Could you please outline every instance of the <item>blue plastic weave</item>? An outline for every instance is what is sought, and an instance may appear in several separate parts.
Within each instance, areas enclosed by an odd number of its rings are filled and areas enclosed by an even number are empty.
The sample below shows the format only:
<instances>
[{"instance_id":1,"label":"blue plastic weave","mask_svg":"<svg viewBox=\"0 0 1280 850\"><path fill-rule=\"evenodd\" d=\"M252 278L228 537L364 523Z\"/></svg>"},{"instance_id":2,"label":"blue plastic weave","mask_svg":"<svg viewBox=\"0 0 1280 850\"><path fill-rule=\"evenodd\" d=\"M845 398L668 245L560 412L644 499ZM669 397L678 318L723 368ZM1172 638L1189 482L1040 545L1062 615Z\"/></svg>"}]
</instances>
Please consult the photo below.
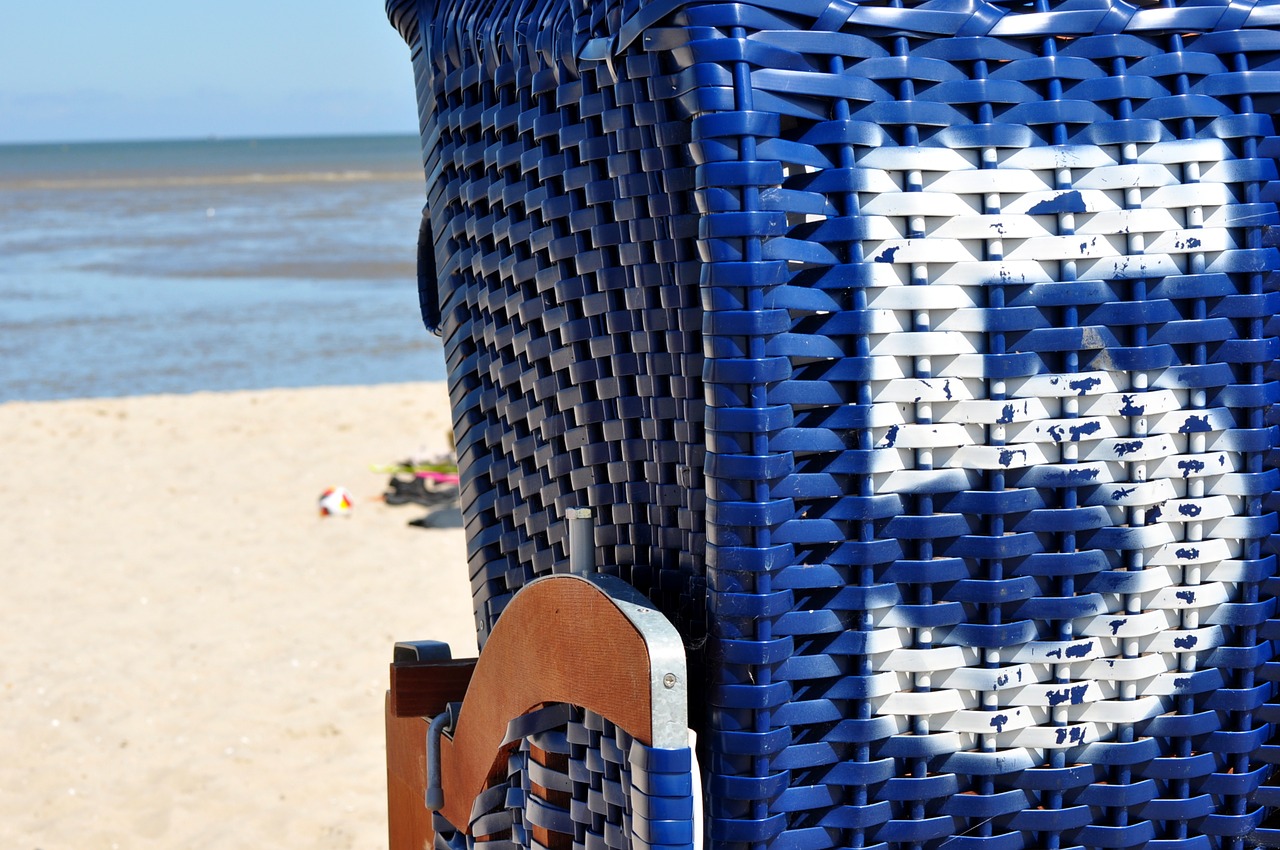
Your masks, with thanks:
<instances>
[{"instance_id":1,"label":"blue plastic weave","mask_svg":"<svg viewBox=\"0 0 1280 850\"><path fill-rule=\"evenodd\" d=\"M572 848L584 850L682 850L693 846L691 751L652 748L635 741L630 735L592 712L557 703L511 722L506 740L517 745L508 759L507 782L494 784L476 802L471 813L471 841L438 813L434 821L436 850L498 850Z\"/></svg>"},{"instance_id":2,"label":"blue plastic weave","mask_svg":"<svg viewBox=\"0 0 1280 850\"><path fill-rule=\"evenodd\" d=\"M428 181L423 305L429 323L442 315L480 645L511 596L530 580L567 566L566 509L593 507L601 562L659 603L687 634L703 632L704 449L696 215L690 193L693 170L668 134L688 132L658 121L648 91L649 72L600 88L565 65L585 33L618 25L618 8L598 3L587 13L556 2L440 4L390 0L387 11L413 48Z\"/></svg>"},{"instance_id":3,"label":"blue plastic weave","mask_svg":"<svg viewBox=\"0 0 1280 850\"><path fill-rule=\"evenodd\" d=\"M1274 111L1280 99L1280 3L862 2L839 0L392 3L392 12L415 53L439 302L463 459L472 568L481 636L512 591L565 559L560 508L588 504L603 512L601 560L647 592L696 641L704 574L709 642L703 731L710 843L717 848L1237 848L1275 835L1260 824L1280 791L1264 783L1280 753L1273 741L1276 506L1278 254L1266 231L1279 222Z\"/></svg>"}]
</instances>

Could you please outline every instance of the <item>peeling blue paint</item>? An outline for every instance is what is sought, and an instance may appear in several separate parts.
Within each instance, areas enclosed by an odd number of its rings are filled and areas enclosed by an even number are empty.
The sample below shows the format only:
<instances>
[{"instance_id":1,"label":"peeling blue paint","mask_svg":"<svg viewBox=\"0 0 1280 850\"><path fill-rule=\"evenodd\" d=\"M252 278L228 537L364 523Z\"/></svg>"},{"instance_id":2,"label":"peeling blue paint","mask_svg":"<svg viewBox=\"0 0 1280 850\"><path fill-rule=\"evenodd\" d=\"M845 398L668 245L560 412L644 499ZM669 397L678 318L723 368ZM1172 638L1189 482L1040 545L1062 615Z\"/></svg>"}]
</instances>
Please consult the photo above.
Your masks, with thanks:
<instances>
[{"instance_id":1,"label":"peeling blue paint","mask_svg":"<svg viewBox=\"0 0 1280 850\"><path fill-rule=\"evenodd\" d=\"M1048 702L1051 707L1066 703L1072 705L1082 704L1086 695L1088 686L1087 684L1081 684L1072 687L1054 691L1055 690L1047 691L1047 696Z\"/></svg>"},{"instance_id":2,"label":"peeling blue paint","mask_svg":"<svg viewBox=\"0 0 1280 850\"><path fill-rule=\"evenodd\" d=\"M1200 550L1195 547L1184 547L1175 550L1175 554L1179 559L1186 560L1198 558L1200 554Z\"/></svg>"},{"instance_id":3,"label":"peeling blue paint","mask_svg":"<svg viewBox=\"0 0 1280 850\"><path fill-rule=\"evenodd\" d=\"M1080 191L1076 190L1062 192L1053 198L1042 201L1031 207L1028 211L1028 215L1045 215L1069 213L1083 213L1087 211L1086 206Z\"/></svg>"},{"instance_id":4,"label":"peeling blue paint","mask_svg":"<svg viewBox=\"0 0 1280 850\"><path fill-rule=\"evenodd\" d=\"M1080 424L1071 428L1071 441L1075 442L1081 439L1092 435L1101 431L1102 426L1101 422L1095 420Z\"/></svg>"},{"instance_id":5,"label":"peeling blue paint","mask_svg":"<svg viewBox=\"0 0 1280 850\"><path fill-rule=\"evenodd\" d=\"M1086 657L1093 647L1092 641L1087 642L1068 647L1065 654L1067 658L1081 658Z\"/></svg>"},{"instance_id":6,"label":"peeling blue paint","mask_svg":"<svg viewBox=\"0 0 1280 850\"><path fill-rule=\"evenodd\" d=\"M878 255L874 259L875 262L884 263L892 263L901 246L893 246L885 249Z\"/></svg>"},{"instance_id":7,"label":"peeling blue paint","mask_svg":"<svg viewBox=\"0 0 1280 850\"><path fill-rule=\"evenodd\" d=\"M1182 470L1184 478L1188 478L1194 473L1203 471L1205 467L1204 463L1198 460L1190 459L1177 462L1177 467Z\"/></svg>"},{"instance_id":8,"label":"peeling blue paint","mask_svg":"<svg viewBox=\"0 0 1280 850\"><path fill-rule=\"evenodd\" d=\"M1187 650L1194 648L1198 642L1198 638L1193 635L1188 635L1181 638L1175 638L1173 642L1176 648Z\"/></svg>"},{"instance_id":9,"label":"peeling blue paint","mask_svg":"<svg viewBox=\"0 0 1280 850\"><path fill-rule=\"evenodd\" d=\"M1179 429L1179 433L1206 432L1212 430L1208 421L1208 414L1204 415L1189 415Z\"/></svg>"},{"instance_id":10,"label":"peeling blue paint","mask_svg":"<svg viewBox=\"0 0 1280 850\"><path fill-rule=\"evenodd\" d=\"M1193 604L1196 600L1196 594L1194 591L1186 590L1184 591L1179 591L1175 593L1176 598L1188 604Z\"/></svg>"},{"instance_id":11,"label":"peeling blue paint","mask_svg":"<svg viewBox=\"0 0 1280 850\"><path fill-rule=\"evenodd\" d=\"M1117 636L1119 629L1127 623L1127 619L1122 619L1111 620L1108 624L1111 629L1112 636Z\"/></svg>"},{"instance_id":12,"label":"peeling blue paint","mask_svg":"<svg viewBox=\"0 0 1280 850\"><path fill-rule=\"evenodd\" d=\"M1145 405L1139 405L1135 404L1135 395L1122 395L1122 400L1123 404L1119 411L1120 416L1133 417L1145 415Z\"/></svg>"},{"instance_id":13,"label":"peeling blue paint","mask_svg":"<svg viewBox=\"0 0 1280 850\"><path fill-rule=\"evenodd\" d=\"M1096 377L1088 377L1073 381L1068 384L1069 388L1077 391L1079 396L1083 396L1089 391L1101 385L1102 381Z\"/></svg>"},{"instance_id":14,"label":"peeling blue paint","mask_svg":"<svg viewBox=\"0 0 1280 850\"><path fill-rule=\"evenodd\" d=\"M896 424L891 426L887 431L884 440L886 447L892 447L896 444L896 440L900 429L899 425Z\"/></svg>"},{"instance_id":15,"label":"peeling blue paint","mask_svg":"<svg viewBox=\"0 0 1280 850\"><path fill-rule=\"evenodd\" d=\"M1117 457L1122 457L1137 451L1141 449L1144 444L1144 440L1131 440L1117 443L1114 448L1114 452Z\"/></svg>"},{"instance_id":16,"label":"peeling blue paint","mask_svg":"<svg viewBox=\"0 0 1280 850\"><path fill-rule=\"evenodd\" d=\"M1018 449L1020 450L1001 449L999 453L999 462L1001 466L1008 467L1019 457L1025 460L1027 454L1026 450Z\"/></svg>"},{"instance_id":17,"label":"peeling blue paint","mask_svg":"<svg viewBox=\"0 0 1280 850\"><path fill-rule=\"evenodd\" d=\"M1137 487L1128 487L1126 488L1119 488L1113 491L1110 496L1112 500L1119 500L1127 497L1134 493Z\"/></svg>"},{"instance_id":18,"label":"peeling blue paint","mask_svg":"<svg viewBox=\"0 0 1280 850\"><path fill-rule=\"evenodd\" d=\"M1199 516L1203 511L1202 507L1196 504L1188 503L1178 505L1178 511L1182 516L1193 517Z\"/></svg>"},{"instance_id":19,"label":"peeling blue paint","mask_svg":"<svg viewBox=\"0 0 1280 850\"><path fill-rule=\"evenodd\" d=\"M997 424L1008 424L1013 422L1015 413L1014 404L1008 403L1003 406L1000 417L997 420Z\"/></svg>"},{"instance_id":20,"label":"peeling blue paint","mask_svg":"<svg viewBox=\"0 0 1280 850\"><path fill-rule=\"evenodd\" d=\"M1076 744L1080 744L1084 743L1084 727L1078 727L1062 728L1056 730L1057 745L1061 745L1069 743Z\"/></svg>"},{"instance_id":21,"label":"peeling blue paint","mask_svg":"<svg viewBox=\"0 0 1280 850\"><path fill-rule=\"evenodd\" d=\"M997 733L1000 733L1004 731L1004 726L1008 723L1009 717L1004 714L997 714L991 718L990 723L991 726L996 729Z\"/></svg>"}]
</instances>

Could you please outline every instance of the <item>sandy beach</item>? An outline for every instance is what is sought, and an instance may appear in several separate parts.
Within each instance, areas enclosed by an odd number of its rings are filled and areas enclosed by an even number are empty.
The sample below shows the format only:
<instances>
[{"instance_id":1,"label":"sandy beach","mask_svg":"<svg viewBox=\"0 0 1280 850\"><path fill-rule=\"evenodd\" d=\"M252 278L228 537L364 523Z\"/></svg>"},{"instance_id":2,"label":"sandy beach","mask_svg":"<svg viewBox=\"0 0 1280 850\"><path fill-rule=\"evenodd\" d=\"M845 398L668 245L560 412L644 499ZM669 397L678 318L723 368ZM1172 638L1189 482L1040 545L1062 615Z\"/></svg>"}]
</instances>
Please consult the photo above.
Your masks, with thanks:
<instances>
[{"instance_id":1,"label":"sandy beach","mask_svg":"<svg viewBox=\"0 0 1280 850\"><path fill-rule=\"evenodd\" d=\"M0 539L5 581L0 603L0 846L20 850L179 848L385 848L385 803L382 704L393 641L428 637L450 641L457 655L474 652L462 533L406 526L426 509L378 502L388 476L368 467L446 448L447 400L441 384L390 385L0 404ZM315 499L335 483L352 490L356 507L349 518L319 518Z\"/></svg>"}]
</instances>

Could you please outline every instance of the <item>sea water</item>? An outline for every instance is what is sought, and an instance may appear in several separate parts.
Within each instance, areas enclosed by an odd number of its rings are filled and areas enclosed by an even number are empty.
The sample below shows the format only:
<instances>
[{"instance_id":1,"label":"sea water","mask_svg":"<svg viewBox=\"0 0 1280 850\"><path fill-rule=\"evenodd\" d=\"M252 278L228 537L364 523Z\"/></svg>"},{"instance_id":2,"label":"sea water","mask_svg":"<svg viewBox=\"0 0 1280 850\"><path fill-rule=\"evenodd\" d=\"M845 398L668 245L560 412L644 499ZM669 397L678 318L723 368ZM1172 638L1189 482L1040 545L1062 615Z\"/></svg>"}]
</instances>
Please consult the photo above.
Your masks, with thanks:
<instances>
[{"instance_id":1,"label":"sea water","mask_svg":"<svg viewBox=\"0 0 1280 850\"><path fill-rule=\"evenodd\" d=\"M410 136L0 146L0 401L442 379L444 367L439 342L423 329L418 310L414 266L423 188L418 142Z\"/></svg>"}]
</instances>

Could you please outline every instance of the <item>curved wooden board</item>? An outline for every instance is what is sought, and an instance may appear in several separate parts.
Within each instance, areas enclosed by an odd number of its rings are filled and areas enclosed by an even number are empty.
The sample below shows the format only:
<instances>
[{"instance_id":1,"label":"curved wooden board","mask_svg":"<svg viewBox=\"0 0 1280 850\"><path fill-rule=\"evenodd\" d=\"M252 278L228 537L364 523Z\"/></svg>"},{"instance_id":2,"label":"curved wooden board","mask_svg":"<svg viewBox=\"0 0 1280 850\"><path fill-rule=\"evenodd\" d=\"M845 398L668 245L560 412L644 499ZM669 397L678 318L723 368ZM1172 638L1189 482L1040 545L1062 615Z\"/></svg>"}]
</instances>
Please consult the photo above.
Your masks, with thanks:
<instances>
[{"instance_id":1,"label":"curved wooden board","mask_svg":"<svg viewBox=\"0 0 1280 850\"><path fill-rule=\"evenodd\" d=\"M589 581L570 575L548 577L525 587L503 611L478 660L452 736L441 738L441 768L445 818L466 833L474 800L492 781L505 777L507 748L502 744L509 721L543 704L564 702L601 714L646 745L653 739L650 655L644 637L607 594Z\"/></svg>"}]
</instances>

